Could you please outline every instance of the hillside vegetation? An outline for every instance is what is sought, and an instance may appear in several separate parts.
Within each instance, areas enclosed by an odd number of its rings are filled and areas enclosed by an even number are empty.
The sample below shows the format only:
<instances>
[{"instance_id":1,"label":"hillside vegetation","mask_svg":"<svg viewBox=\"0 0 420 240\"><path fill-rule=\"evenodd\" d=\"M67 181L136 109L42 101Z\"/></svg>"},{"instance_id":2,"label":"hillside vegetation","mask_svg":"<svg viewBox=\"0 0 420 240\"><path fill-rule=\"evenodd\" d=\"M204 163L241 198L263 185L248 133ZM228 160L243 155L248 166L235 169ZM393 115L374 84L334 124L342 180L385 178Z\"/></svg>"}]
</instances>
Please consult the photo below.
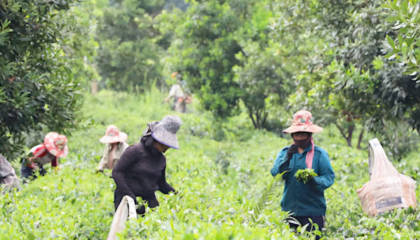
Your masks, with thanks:
<instances>
[{"instance_id":1,"label":"hillside vegetation","mask_svg":"<svg viewBox=\"0 0 420 240\"><path fill-rule=\"evenodd\" d=\"M193 114L180 115L184 122L179 133L181 150L168 150L167 155L167 181L180 191L182 195L169 195L157 194L161 206L136 222L127 223L127 231L121 234L126 239L288 239L300 238L306 239L304 235L293 235L285 222L288 213L281 212L280 203L283 183L278 181L256 208L266 188L273 180L270 172L275 156L279 150L291 142L270 133L254 130L245 116L238 116L224 123L223 140L219 141L213 140L218 133L212 116L195 109ZM138 96L102 90L97 97L86 96L82 112L88 120L85 128L74 132L69 139L70 155L61 163L59 172L49 174L24 186L22 191L8 194L0 200L2 218L0 222L0 239L106 239L113 216L113 192L115 185L108 172L104 174L95 174L94 170L104 147L98 140L103 134L107 125L114 124L129 135L129 144L137 142L147 122L161 119L165 114L173 114L167 105L161 104L163 97L156 89L149 93ZM346 142L330 129L326 129L323 133L315 135L315 142L328 151L336 176L336 183L325 192L328 206L326 239L414 239L420 237L419 229L420 213L415 210L399 210L386 216L368 218L362 211L356 190L368 181L367 150L356 150L346 146ZM418 174L415 162L419 155L413 153L395 165L401 173L417 178Z\"/></svg>"}]
</instances>

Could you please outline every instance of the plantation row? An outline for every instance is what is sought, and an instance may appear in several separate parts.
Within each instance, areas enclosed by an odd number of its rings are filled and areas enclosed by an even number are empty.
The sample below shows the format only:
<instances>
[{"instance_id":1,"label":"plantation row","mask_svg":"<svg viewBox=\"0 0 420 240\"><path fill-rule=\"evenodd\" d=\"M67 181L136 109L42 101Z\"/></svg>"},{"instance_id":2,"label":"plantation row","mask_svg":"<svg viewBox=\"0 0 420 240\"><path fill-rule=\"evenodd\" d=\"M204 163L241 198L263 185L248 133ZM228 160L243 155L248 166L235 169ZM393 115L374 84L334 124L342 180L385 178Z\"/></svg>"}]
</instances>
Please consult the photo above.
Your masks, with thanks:
<instances>
[{"instance_id":1,"label":"plantation row","mask_svg":"<svg viewBox=\"0 0 420 240\"><path fill-rule=\"evenodd\" d=\"M285 221L288 214L281 211L280 204L283 182L277 183L263 204L257 205L266 188L273 179L270 173L275 156L282 146L290 144L290 140L280 138L272 134L253 130L244 116L239 116L225 123L227 127L222 141L212 140L216 133L212 131L213 121L212 116L199 112L182 115L184 123L179 133L180 151L168 150L167 155L167 181L179 191L182 195L171 195L156 194L162 205L135 222L131 221L122 236L126 239L289 239L299 238L306 239L304 235L293 235ZM83 110L84 115L92 120L86 122L87 129L73 132L69 140L70 153L58 172L49 174L24 186L22 191L7 195L0 200L2 219L0 223L0 239L106 239L114 212L113 200L114 182L109 176L110 172L96 175L95 171L103 146L98 141L107 125L114 124L127 133L130 145L137 142L147 122L161 118L171 112L160 104L161 95L155 90L140 97L103 91L97 98L87 97ZM420 237L420 214L416 210L396 211L389 215L370 218L363 213L356 192L368 179L367 151L348 148L335 131L327 129L322 133L314 136L316 143L328 151L336 177L335 184L326 191L327 211L326 239L415 239ZM417 178L419 174L415 161L418 153L413 153L396 166L400 173Z\"/></svg>"}]
</instances>

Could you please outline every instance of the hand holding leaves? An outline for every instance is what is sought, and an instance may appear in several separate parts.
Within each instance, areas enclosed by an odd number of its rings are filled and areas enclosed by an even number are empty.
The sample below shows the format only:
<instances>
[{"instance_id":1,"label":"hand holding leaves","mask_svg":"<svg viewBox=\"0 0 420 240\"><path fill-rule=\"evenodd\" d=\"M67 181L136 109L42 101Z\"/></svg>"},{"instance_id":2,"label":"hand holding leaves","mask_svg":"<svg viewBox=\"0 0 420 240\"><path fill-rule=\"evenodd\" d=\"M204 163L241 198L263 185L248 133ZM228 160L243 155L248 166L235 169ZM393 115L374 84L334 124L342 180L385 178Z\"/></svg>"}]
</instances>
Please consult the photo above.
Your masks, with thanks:
<instances>
[{"instance_id":1,"label":"hand holding leaves","mask_svg":"<svg viewBox=\"0 0 420 240\"><path fill-rule=\"evenodd\" d=\"M299 182L300 181L303 182L305 184L311 179L314 177L318 176L314 171L313 169L308 169L309 168L305 169L301 169L296 172L295 176Z\"/></svg>"}]
</instances>

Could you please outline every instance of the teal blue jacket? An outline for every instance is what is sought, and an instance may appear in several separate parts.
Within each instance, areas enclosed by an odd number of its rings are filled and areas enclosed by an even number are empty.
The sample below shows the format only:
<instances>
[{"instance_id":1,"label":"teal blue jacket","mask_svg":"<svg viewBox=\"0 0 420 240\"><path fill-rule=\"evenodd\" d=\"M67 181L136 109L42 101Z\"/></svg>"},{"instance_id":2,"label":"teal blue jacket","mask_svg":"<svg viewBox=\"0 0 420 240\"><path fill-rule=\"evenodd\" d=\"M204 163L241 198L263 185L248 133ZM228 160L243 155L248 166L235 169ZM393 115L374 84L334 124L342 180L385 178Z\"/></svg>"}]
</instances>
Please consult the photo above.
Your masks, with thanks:
<instances>
[{"instance_id":1,"label":"teal blue jacket","mask_svg":"<svg viewBox=\"0 0 420 240\"><path fill-rule=\"evenodd\" d=\"M326 210L326 203L324 195L324 191L334 183L335 174L334 173L327 152L323 149L316 146L314 155L312 169L316 172L318 176L313 178L305 184L296 180L295 173L300 169L305 169L307 168L305 160L307 152L313 147L309 146L302 154L295 153L290 161L287 161L287 151L289 147L284 148L278 153L273 167L270 173L274 176L288 170L283 176L285 184L281 206L283 211L289 212L294 216L325 216Z\"/></svg>"}]
</instances>

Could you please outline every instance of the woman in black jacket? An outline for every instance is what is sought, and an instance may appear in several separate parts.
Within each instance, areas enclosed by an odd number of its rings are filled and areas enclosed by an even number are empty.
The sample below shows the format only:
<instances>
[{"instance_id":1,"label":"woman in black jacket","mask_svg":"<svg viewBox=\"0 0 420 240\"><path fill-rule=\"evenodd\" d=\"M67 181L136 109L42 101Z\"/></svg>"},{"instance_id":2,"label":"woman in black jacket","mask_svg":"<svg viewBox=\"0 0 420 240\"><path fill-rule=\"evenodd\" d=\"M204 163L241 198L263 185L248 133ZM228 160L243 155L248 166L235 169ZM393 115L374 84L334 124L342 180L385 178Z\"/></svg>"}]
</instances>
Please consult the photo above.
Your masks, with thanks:
<instances>
[{"instance_id":1,"label":"woman in black jacket","mask_svg":"<svg viewBox=\"0 0 420 240\"><path fill-rule=\"evenodd\" d=\"M114 194L114 205L116 210L124 196L127 195L134 199L137 206L136 197L140 197L147 202L149 207L153 208L160 206L154 192L158 190L165 194L171 192L175 192L175 189L167 183L165 177L166 159L163 154L170 148L179 149L176 134L182 124L181 119L177 116L166 116L159 122L149 123L147 128L143 134L140 143L131 146L127 148L114 168L112 172L113 178L116 184L116 188ZM143 204L137 210L138 214L142 215L146 212Z\"/></svg>"}]
</instances>

